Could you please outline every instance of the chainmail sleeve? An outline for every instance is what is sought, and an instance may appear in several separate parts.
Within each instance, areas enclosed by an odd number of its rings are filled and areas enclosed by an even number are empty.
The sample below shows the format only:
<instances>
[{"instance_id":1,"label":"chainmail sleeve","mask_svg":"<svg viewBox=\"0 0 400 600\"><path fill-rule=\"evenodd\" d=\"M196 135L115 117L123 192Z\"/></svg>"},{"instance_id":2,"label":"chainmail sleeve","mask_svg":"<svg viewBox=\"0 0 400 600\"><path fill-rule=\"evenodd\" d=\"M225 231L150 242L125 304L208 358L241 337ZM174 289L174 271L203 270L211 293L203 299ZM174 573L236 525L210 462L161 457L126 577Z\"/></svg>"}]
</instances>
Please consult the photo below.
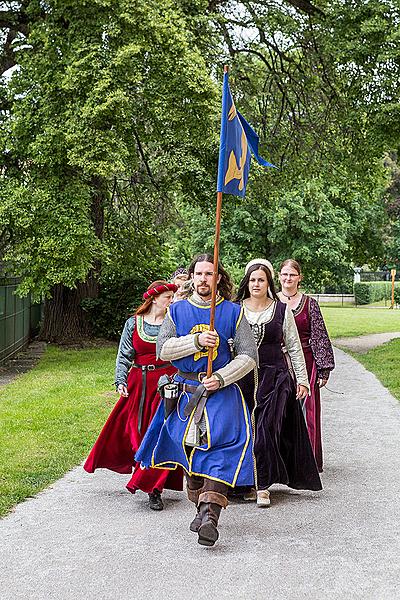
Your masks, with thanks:
<instances>
[{"instance_id":1,"label":"chainmail sleeve","mask_svg":"<svg viewBox=\"0 0 400 600\"><path fill-rule=\"evenodd\" d=\"M116 360L115 381L116 388L121 384L126 386L129 369L130 369L135 355L135 351L133 346L132 337L135 327L135 317L130 317L126 322L121 337Z\"/></svg>"},{"instance_id":2,"label":"chainmail sleeve","mask_svg":"<svg viewBox=\"0 0 400 600\"><path fill-rule=\"evenodd\" d=\"M236 356L241 355L246 355L253 359L258 366L259 362L258 355L258 351L254 336L252 332L251 328L244 314L243 314L239 324L237 328L236 333L234 340L234 348Z\"/></svg>"},{"instance_id":3,"label":"chainmail sleeve","mask_svg":"<svg viewBox=\"0 0 400 600\"><path fill-rule=\"evenodd\" d=\"M247 320L243 314L236 331L236 335L233 341L235 356L226 366L218 370L214 373L221 382L221 387L224 387L241 379L258 365L258 352L255 340L249 324Z\"/></svg>"},{"instance_id":4,"label":"chainmail sleeve","mask_svg":"<svg viewBox=\"0 0 400 600\"><path fill-rule=\"evenodd\" d=\"M157 338L156 347L157 359L161 358L161 352L165 342L171 338L176 336L176 328L169 314L169 310L167 313L161 325L159 333Z\"/></svg>"}]
</instances>

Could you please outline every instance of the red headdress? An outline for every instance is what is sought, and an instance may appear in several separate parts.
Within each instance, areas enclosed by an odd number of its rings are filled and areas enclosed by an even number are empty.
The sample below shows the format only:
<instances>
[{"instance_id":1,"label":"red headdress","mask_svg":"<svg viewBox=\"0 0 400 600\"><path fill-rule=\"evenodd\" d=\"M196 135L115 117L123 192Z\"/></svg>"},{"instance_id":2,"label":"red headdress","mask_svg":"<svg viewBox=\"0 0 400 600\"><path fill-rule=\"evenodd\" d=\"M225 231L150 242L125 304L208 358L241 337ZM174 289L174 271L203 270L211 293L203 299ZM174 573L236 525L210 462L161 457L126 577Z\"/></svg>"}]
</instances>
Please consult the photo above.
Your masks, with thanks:
<instances>
[{"instance_id":1,"label":"red headdress","mask_svg":"<svg viewBox=\"0 0 400 600\"><path fill-rule=\"evenodd\" d=\"M164 292L169 291L173 291L174 293L177 291L178 287L174 284L170 283L166 283L166 284L159 285L146 291L143 295L143 299L148 299L148 298L157 296Z\"/></svg>"}]
</instances>

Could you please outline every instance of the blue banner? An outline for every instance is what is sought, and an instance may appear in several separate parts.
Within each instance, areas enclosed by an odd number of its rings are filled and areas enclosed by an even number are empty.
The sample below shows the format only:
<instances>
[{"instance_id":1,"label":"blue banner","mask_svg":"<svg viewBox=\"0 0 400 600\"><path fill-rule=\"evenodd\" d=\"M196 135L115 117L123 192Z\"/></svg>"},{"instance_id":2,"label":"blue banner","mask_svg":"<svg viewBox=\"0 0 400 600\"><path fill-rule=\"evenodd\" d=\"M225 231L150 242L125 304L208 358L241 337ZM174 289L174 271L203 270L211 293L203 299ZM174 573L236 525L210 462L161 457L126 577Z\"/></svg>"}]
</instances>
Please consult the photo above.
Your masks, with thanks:
<instances>
[{"instance_id":1,"label":"blue banner","mask_svg":"<svg viewBox=\"0 0 400 600\"><path fill-rule=\"evenodd\" d=\"M252 153L260 165L271 167L276 166L266 161L260 156L258 151L259 137L242 115L237 111L229 88L228 73L224 73L222 104L220 148L218 170L217 191L244 197L245 195Z\"/></svg>"}]
</instances>

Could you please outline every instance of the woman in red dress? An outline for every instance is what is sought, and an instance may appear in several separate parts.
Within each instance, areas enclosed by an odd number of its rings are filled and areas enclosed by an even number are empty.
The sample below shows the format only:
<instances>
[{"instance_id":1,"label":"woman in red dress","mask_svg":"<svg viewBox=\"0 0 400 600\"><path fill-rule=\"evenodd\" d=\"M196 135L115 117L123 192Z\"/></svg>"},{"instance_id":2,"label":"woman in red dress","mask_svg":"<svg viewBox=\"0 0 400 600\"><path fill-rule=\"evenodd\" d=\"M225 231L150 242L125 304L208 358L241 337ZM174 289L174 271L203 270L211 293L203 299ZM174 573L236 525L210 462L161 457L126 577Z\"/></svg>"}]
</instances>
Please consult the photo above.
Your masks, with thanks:
<instances>
[{"instance_id":1,"label":"woman in red dress","mask_svg":"<svg viewBox=\"0 0 400 600\"><path fill-rule=\"evenodd\" d=\"M153 469L142 470L133 458L160 403L160 397L157 390L158 380L162 374L173 375L177 370L169 363L156 359L156 342L159 330L167 309L177 289L176 285L161 281L156 281L151 284L143 296L144 302L126 322L120 341L116 364L116 385L120 398L112 411L86 461L84 467L87 472L94 472L96 468L105 468L121 473L134 473L126 487L133 494L139 489L149 494L149 506L154 510L163 510L161 494L164 488L183 490L183 474L179 468L175 470Z\"/></svg>"},{"instance_id":2,"label":"woman in red dress","mask_svg":"<svg viewBox=\"0 0 400 600\"><path fill-rule=\"evenodd\" d=\"M310 386L310 393L306 398L303 405L303 410L311 443L318 468L321 473L323 468L321 425L321 412L320 389L326 385L331 371L335 366L333 350L318 303L312 298L300 292L298 288L302 278L301 269L299 263L292 259L287 259L281 264L279 276L282 291L277 294L282 302L286 302L293 311L303 350Z\"/></svg>"}]
</instances>

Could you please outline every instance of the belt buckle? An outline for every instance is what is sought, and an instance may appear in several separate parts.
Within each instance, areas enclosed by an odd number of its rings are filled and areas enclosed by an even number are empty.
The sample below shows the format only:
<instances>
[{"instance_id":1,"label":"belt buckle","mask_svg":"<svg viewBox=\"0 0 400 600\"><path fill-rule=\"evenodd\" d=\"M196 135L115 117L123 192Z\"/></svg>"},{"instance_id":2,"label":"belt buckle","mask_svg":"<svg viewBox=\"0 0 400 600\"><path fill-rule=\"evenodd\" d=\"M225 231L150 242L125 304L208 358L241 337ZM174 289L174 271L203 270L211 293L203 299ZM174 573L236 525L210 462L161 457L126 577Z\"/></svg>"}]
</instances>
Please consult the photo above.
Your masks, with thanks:
<instances>
[{"instance_id":1,"label":"belt buckle","mask_svg":"<svg viewBox=\"0 0 400 600\"><path fill-rule=\"evenodd\" d=\"M154 366L156 365L148 365L147 368L148 371L154 371L156 367Z\"/></svg>"},{"instance_id":2,"label":"belt buckle","mask_svg":"<svg viewBox=\"0 0 400 600\"><path fill-rule=\"evenodd\" d=\"M197 374L197 378L200 383L202 383L202 380L207 376L207 372L200 372Z\"/></svg>"}]
</instances>

